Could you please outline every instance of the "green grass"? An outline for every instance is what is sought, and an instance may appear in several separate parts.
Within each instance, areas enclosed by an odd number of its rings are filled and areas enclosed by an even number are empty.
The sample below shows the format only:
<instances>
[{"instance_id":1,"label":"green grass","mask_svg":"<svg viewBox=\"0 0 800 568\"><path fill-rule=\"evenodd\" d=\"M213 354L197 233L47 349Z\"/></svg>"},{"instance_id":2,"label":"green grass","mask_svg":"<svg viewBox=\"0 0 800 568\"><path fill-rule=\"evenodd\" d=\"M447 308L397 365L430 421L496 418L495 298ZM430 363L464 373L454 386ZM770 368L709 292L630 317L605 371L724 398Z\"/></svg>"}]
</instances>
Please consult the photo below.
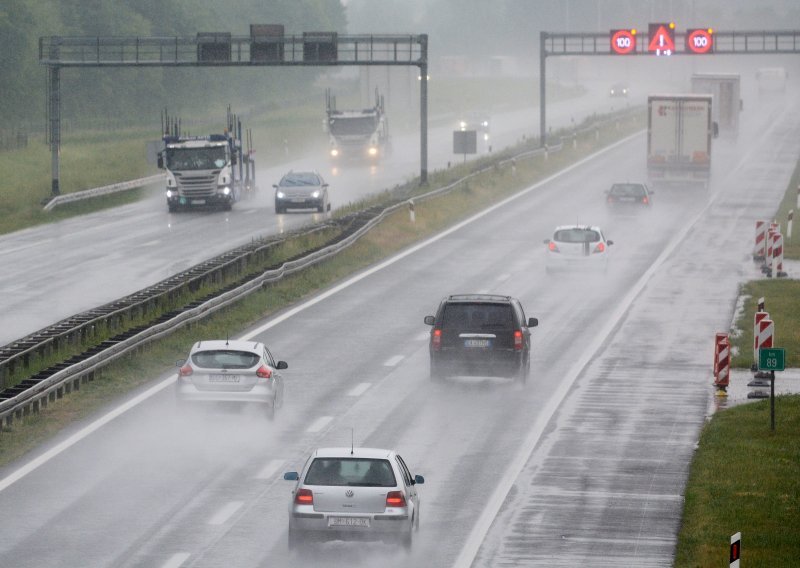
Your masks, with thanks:
<instances>
[{"instance_id":1,"label":"green grass","mask_svg":"<svg viewBox=\"0 0 800 568\"><path fill-rule=\"evenodd\" d=\"M800 186L800 160L797 164L786 192L776 215L776 220L781 224L781 232L784 236L784 259L800 259L800 211L797 206L798 194L798 186ZM787 232L787 221L789 210L794 210L793 231L792 237L788 239Z\"/></svg>"},{"instance_id":2,"label":"green grass","mask_svg":"<svg viewBox=\"0 0 800 568\"><path fill-rule=\"evenodd\" d=\"M729 536L742 532L741 565L748 568L788 568L797 566L800 555L800 437L800 395L778 397L775 404L776 425L775 432L770 431L769 401L754 402L718 412L704 428L692 465L686 492L682 526L679 534L675 567L728 567Z\"/></svg>"}]
</instances>

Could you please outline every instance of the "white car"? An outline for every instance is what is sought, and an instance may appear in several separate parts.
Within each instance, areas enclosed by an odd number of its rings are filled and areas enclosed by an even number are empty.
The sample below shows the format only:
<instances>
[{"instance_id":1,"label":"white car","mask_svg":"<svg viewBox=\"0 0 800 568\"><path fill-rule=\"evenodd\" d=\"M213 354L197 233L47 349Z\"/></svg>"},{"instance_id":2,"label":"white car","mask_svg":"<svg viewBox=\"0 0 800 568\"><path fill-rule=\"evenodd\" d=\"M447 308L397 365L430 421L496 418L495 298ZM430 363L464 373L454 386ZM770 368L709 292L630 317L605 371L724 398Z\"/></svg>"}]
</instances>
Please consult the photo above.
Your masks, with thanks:
<instances>
[{"instance_id":1,"label":"white car","mask_svg":"<svg viewBox=\"0 0 800 568\"><path fill-rule=\"evenodd\" d=\"M384 449L343 447L318 449L312 453L299 473L295 471L284 473L284 479L296 482L289 508L288 544L290 551L317 541L338 540L379 540L396 542L410 549L414 531L418 530L420 505L416 486L425 482L421 475L412 475L404 461L395 451Z\"/></svg>"},{"instance_id":2,"label":"white car","mask_svg":"<svg viewBox=\"0 0 800 568\"><path fill-rule=\"evenodd\" d=\"M548 273L558 270L598 269L605 272L608 265L608 256L609 246L613 245L613 241L607 239L601 229L597 226L579 225L565 225L556 227L552 238L543 240L546 247L546 269Z\"/></svg>"},{"instance_id":3,"label":"white car","mask_svg":"<svg viewBox=\"0 0 800 568\"><path fill-rule=\"evenodd\" d=\"M283 404L284 385L280 371L289 367L285 361L276 361L263 343L251 341L218 340L196 342L191 348L188 359L176 362L179 368L175 392L177 401L181 404L212 402L235 403L257 403L266 409L266 416L270 418L274 417L275 410Z\"/></svg>"}]
</instances>

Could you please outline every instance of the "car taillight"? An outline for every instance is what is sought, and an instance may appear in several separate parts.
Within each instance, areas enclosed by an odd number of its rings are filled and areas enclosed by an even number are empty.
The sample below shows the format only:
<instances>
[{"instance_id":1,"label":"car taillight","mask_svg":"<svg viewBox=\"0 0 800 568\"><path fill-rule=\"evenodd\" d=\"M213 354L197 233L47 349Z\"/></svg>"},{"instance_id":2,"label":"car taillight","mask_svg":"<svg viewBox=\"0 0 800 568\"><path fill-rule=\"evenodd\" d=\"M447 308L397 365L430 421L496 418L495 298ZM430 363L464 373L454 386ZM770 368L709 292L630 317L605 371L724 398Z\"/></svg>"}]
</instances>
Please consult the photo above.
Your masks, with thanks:
<instances>
[{"instance_id":1,"label":"car taillight","mask_svg":"<svg viewBox=\"0 0 800 568\"><path fill-rule=\"evenodd\" d=\"M612 203L614 202L614 198L612 196L608 196L607 201L608 203Z\"/></svg>"},{"instance_id":2,"label":"car taillight","mask_svg":"<svg viewBox=\"0 0 800 568\"><path fill-rule=\"evenodd\" d=\"M386 507L406 507L406 501L404 495L402 491L391 491L387 493L386 500Z\"/></svg>"},{"instance_id":3,"label":"car taillight","mask_svg":"<svg viewBox=\"0 0 800 568\"><path fill-rule=\"evenodd\" d=\"M294 500L296 504L305 505L313 505L313 494L311 490L302 488L297 490Z\"/></svg>"},{"instance_id":4,"label":"car taillight","mask_svg":"<svg viewBox=\"0 0 800 568\"><path fill-rule=\"evenodd\" d=\"M515 330L513 335L514 341L514 349L517 350L521 350L523 346L523 335L521 331L522 330Z\"/></svg>"},{"instance_id":5,"label":"car taillight","mask_svg":"<svg viewBox=\"0 0 800 568\"><path fill-rule=\"evenodd\" d=\"M557 246L554 241L550 241L548 245L549 250L553 252L559 252L559 250Z\"/></svg>"},{"instance_id":6,"label":"car taillight","mask_svg":"<svg viewBox=\"0 0 800 568\"><path fill-rule=\"evenodd\" d=\"M649 203L649 200L647 196L644 196L642 199L642 203L646 205Z\"/></svg>"},{"instance_id":7,"label":"car taillight","mask_svg":"<svg viewBox=\"0 0 800 568\"><path fill-rule=\"evenodd\" d=\"M272 375L272 370L268 367L264 365L263 365L256 371L256 375L261 378L270 379Z\"/></svg>"},{"instance_id":8,"label":"car taillight","mask_svg":"<svg viewBox=\"0 0 800 568\"><path fill-rule=\"evenodd\" d=\"M605 244L601 242L597 244L597 245L593 251L593 253L601 253L605 251Z\"/></svg>"},{"instance_id":9,"label":"car taillight","mask_svg":"<svg viewBox=\"0 0 800 568\"><path fill-rule=\"evenodd\" d=\"M193 370L191 366L192 365L186 364L179 368L179 376L184 377L185 377L189 376L193 374Z\"/></svg>"},{"instance_id":10,"label":"car taillight","mask_svg":"<svg viewBox=\"0 0 800 568\"><path fill-rule=\"evenodd\" d=\"M432 346L434 350L439 350L441 347L441 337L442 333L441 329L434 329L432 333Z\"/></svg>"}]
</instances>

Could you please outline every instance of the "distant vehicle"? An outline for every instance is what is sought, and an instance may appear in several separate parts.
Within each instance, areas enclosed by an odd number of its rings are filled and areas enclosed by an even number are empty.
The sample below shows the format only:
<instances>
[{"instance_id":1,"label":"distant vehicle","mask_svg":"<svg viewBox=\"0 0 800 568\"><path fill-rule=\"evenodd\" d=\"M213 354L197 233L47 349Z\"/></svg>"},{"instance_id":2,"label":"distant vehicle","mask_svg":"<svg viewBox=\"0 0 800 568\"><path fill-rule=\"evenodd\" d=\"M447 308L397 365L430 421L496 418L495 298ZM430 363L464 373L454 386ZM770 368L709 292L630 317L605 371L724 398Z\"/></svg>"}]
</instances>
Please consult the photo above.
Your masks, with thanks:
<instances>
[{"instance_id":1,"label":"distant vehicle","mask_svg":"<svg viewBox=\"0 0 800 568\"><path fill-rule=\"evenodd\" d=\"M713 98L712 105L712 121L718 125L720 137L737 137L739 129L739 119L742 106L740 91L740 75L731 73L696 73L691 76L691 89L693 93L700 93L711 94Z\"/></svg>"},{"instance_id":2,"label":"distant vehicle","mask_svg":"<svg viewBox=\"0 0 800 568\"><path fill-rule=\"evenodd\" d=\"M700 183L707 187L710 174L712 146L712 138L716 136L717 126L712 119L712 109L713 97L709 94L668 94L648 96L647 162L648 174L651 185L661 182L692 183Z\"/></svg>"},{"instance_id":3,"label":"distant vehicle","mask_svg":"<svg viewBox=\"0 0 800 568\"><path fill-rule=\"evenodd\" d=\"M285 361L276 361L263 343L250 341L226 340L197 341L191 348L188 359L176 362L179 368L176 384L176 398L179 403L204 403L213 402L236 403L254 403L265 407L267 418L273 418L276 410L283 404L284 394L283 380L280 371L289 367Z\"/></svg>"},{"instance_id":4,"label":"distant vehicle","mask_svg":"<svg viewBox=\"0 0 800 568\"><path fill-rule=\"evenodd\" d=\"M768 68L759 68L756 73L756 77L759 94L770 93L784 93L786 89L786 84L788 75L784 67L770 67Z\"/></svg>"},{"instance_id":5,"label":"distant vehicle","mask_svg":"<svg viewBox=\"0 0 800 568\"><path fill-rule=\"evenodd\" d=\"M289 209L306 209L313 208L320 212L330 211L330 205L328 191L329 185L324 180L319 173L312 171L291 171L284 175L278 184L274 184L275 194L275 214L285 213Z\"/></svg>"},{"instance_id":6,"label":"distant vehicle","mask_svg":"<svg viewBox=\"0 0 800 568\"><path fill-rule=\"evenodd\" d=\"M606 203L610 208L627 210L634 209L649 209L652 204L652 196L654 191L649 189L645 183L633 183L627 182L625 183L614 183L609 190L606 190Z\"/></svg>"},{"instance_id":7,"label":"distant vehicle","mask_svg":"<svg viewBox=\"0 0 800 568\"><path fill-rule=\"evenodd\" d=\"M477 137L485 143L488 143L490 139L490 118L488 114L477 112L468 112L459 120L458 129L462 131L473 130L477 131Z\"/></svg>"},{"instance_id":8,"label":"distant vehicle","mask_svg":"<svg viewBox=\"0 0 800 568\"><path fill-rule=\"evenodd\" d=\"M432 380L439 380L449 375L481 375L511 377L524 384L530 372L531 340L530 328L538 326L538 318L526 318L523 308L518 299L508 296L485 294L449 295L441 301L435 315L426 316L423 323L432 326L429 345L430 361L430 376Z\"/></svg>"},{"instance_id":9,"label":"distant vehicle","mask_svg":"<svg viewBox=\"0 0 800 568\"><path fill-rule=\"evenodd\" d=\"M414 532L418 530L420 519L420 500L416 486L425 483L422 475L413 475L401 456L395 451L386 449L348 448L321 448L313 452L300 472L291 471L284 474L284 480L296 481L289 509L288 547L291 551L317 541L334 540L382 540L400 544L411 549Z\"/></svg>"},{"instance_id":10,"label":"distant vehicle","mask_svg":"<svg viewBox=\"0 0 800 568\"><path fill-rule=\"evenodd\" d=\"M610 87L609 94L612 97L627 97L629 93L629 89L626 83L615 83Z\"/></svg>"},{"instance_id":11,"label":"distant vehicle","mask_svg":"<svg viewBox=\"0 0 800 568\"><path fill-rule=\"evenodd\" d=\"M578 225L563 225L555 228L552 239L545 239L546 249L546 270L549 274L557 270L571 270L594 269L607 271L608 263L608 249L614 242L606 238L602 230L598 226Z\"/></svg>"},{"instance_id":12,"label":"distant vehicle","mask_svg":"<svg viewBox=\"0 0 800 568\"><path fill-rule=\"evenodd\" d=\"M326 116L323 129L329 134L329 157L336 162L345 161L367 162L372 163L377 162L388 154L391 148L388 119L385 109L383 96L375 88L375 106L368 108L344 110L337 110L335 97L331 95L330 90L326 90Z\"/></svg>"}]
</instances>

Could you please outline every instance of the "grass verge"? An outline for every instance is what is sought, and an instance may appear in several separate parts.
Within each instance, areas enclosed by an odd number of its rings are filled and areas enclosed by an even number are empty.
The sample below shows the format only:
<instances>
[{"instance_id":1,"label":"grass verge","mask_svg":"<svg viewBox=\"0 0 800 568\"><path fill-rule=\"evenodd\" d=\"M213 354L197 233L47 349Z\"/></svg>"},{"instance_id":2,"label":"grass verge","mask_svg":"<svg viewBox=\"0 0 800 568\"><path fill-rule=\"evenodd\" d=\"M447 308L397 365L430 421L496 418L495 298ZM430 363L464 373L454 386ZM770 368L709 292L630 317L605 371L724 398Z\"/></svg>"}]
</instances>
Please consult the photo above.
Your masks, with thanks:
<instances>
[{"instance_id":1,"label":"grass verge","mask_svg":"<svg viewBox=\"0 0 800 568\"><path fill-rule=\"evenodd\" d=\"M798 206L798 200L800 200L800 161L798 161L786 192L776 215L776 220L781 224L781 232L784 237L784 259L800 259L800 209ZM787 235L787 222L788 214L792 209L794 212L793 229L791 239Z\"/></svg>"},{"instance_id":2,"label":"grass verge","mask_svg":"<svg viewBox=\"0 0 800 568\"><path fill-rule=\"evenodd\" d=\"M642 129L644 115L639 113L632 119L600 129L597 135L592 133L580 138L577 149L568 144L562 152L551 153L548 159L537 157L518 161L514 170L509 166L492 169L462 184L451 192L418 204L416 208L416 222L411 224L407 211L399 210L341 254L312 268L268 286L233 306L203 321L145 348L139 353L126 357L97 374L95 380L83 385L78 396L69 396L39 412L17 420L0 434L0 467L23 456L76 420L86 418L170 369L174 361L184 357L190 346L198 338L234 336L237 332L369 265L437 232L494 202L498 201L633 132ZM435 173L430 178L431 184L443 184L450 179L457 179L475 167L474 163Z\"/></svg>"},{"instance_id":3,"label":"grass verge","mask_svg":"<svg viewBox=\"0 0 800 568\"><path fill-rule=\"evenodd\" d=\"M727 566L730 535L742 532L741 565L749 568L760 567L776 568L797 566L800 555L800 432L800 395L780 396L776 401L776 432L771 432L769 401L763 401L742 405L717 413L703 429L698 450L693 461L686 491L682 526L678 536L675 567L694 567Z\"/></svg>"}]
</instances>

